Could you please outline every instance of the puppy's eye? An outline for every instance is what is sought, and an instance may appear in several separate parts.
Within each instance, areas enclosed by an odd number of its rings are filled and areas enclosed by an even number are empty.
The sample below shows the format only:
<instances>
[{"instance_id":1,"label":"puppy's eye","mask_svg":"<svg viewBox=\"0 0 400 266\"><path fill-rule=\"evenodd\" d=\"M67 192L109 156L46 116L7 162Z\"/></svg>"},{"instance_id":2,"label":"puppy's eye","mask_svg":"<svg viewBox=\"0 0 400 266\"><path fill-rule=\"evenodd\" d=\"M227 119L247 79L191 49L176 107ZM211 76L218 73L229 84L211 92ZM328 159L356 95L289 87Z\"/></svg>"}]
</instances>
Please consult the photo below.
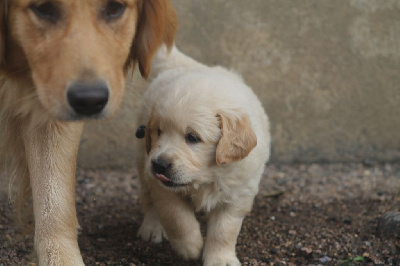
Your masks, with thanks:
<instances>
[{"instance_id":1,"label":"puppy's eye","mask_svg":"<svg viewBox=\"0 0 400 266\"><path fill-rule=\"evenodd\" d=\"M111 0L109 0L106 5L102 10L103 16L106 21L109 21L117 19L122 16L122 15L125 10L126 6L122 3L117 1Z\"/></svg>"},{"instance_id":2,"label":"puppy's eye","mask_svg":"<svg viewBox=\"0 0 400 266\"><path fill-rule=\"evenodd\" d=\"M30 8L38 18L54 23L60 18L60 11L55 4L49 1L43 3L38 5L34 4L30 6Z\"/></svg>"},{"instance_id":3,"label":"puppy's eye","mask_svg":"<svg viewBox=\"0 0 400 266\"><path fill-rule=\"evenodd\" d=\"M194 144L199 143L202 141L201 138L194 133L188 133L185 137L186 142L190 144Z\"/></svg>"},{"instance_id":4,"label":"puppy's eye","mask_svg":"<svg viewBox=\"0 0 400 266\"><path fill-rule=\"evenodd\" d=\"M159 137L162 133L162 132L158 127L157 135L158 134Z\"/></svg>"}]
</instances>

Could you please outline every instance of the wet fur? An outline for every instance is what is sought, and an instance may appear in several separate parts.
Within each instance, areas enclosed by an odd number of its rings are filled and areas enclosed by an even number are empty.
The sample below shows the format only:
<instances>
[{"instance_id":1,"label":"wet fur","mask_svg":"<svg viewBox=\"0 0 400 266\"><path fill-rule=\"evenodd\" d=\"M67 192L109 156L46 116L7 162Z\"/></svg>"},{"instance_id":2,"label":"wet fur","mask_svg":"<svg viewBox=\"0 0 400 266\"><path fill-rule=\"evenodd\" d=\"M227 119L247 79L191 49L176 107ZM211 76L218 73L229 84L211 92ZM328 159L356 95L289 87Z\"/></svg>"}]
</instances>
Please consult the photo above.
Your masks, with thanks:
<instances>
[{"instance_id":1,"label":"wet fur","mask_svg":"<svg viewBox=\"0 0 400 266\"><path fill-rule=\"evenodd\" d=\"M176 28L176 17L169 0L126 0L127 7L122 22L117 22L112 25L99 25L91 5L99 5L105 1L60 0L72 17L68 24L48 25L37 20L29 10L29 5L35 0L0 0L0 166L10 180L10 197L14 205L22 232L26 232L29 227L35 228L35 249L40 265L82 265L83 263L77 243L77 232L78 226L75 207L75 167L79 141L83 126L83 121L70 122L65 101L65 86L73 79L105 78L113 89L105 117L115 113L121 101L124 92L126 71L138 62L142 76L148 76L153 55L160 43L172 44ZM80 33L79 28L87 30L84 37Z\"/></svg>"}]
</instances>

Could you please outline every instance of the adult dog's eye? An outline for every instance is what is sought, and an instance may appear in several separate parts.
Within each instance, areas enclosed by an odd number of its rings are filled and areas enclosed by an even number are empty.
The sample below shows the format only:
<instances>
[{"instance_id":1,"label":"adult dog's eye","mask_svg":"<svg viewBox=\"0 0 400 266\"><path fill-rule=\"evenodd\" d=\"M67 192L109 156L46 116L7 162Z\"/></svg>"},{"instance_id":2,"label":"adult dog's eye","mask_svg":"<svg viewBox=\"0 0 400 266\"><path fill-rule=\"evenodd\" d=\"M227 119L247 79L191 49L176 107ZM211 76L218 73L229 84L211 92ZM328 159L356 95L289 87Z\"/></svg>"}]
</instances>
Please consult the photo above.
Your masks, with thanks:
<instances>
[{"instance_id":1,"label":"adult dog's eye","mask_svg":"<svg viewBox=\"0 0 400 266\"><path fill-rule=\"evenodd\" d=\"M123 13L126 7L123 3L117 1L109 0L106 5L103 9L102 11L104 19L108 21L110 21L119 18Z\"/></svg>"},{"instance_id":2,"label":"adult dog's eye","mask_svg":"<svg viewBox=\"0 0 400 266\"><path fill-rule=\"evenodd\" d=\"M157 135L158 133L158 136L160 136L162 132L158 127Z\"/></svg>"},{"instance_id":3,"label":"adult dog's eye","mask_svg":"<svg viewBox=\"0 0 400 266\"><path fill-rule=\"evenodd\" d=\"M199 143L202 141L201 138L194 133L188 133L185 137L186 142L190 144L194 144Z\"/></svg>"},{"instance_id":4,"label":"adult dog's eye","mask_svg":"<svg viewBox=\"0 0 400 266\"><path fill-rule=\"evenodd\" d=\"M60 17L60 12L56 5L53 3L49 1L48 1L38 5L34 4L30 6L30 8L35 14L35 15L41 19L47 20L53 23L57 22L57 21Z\"/></svg>"}]
</instances>

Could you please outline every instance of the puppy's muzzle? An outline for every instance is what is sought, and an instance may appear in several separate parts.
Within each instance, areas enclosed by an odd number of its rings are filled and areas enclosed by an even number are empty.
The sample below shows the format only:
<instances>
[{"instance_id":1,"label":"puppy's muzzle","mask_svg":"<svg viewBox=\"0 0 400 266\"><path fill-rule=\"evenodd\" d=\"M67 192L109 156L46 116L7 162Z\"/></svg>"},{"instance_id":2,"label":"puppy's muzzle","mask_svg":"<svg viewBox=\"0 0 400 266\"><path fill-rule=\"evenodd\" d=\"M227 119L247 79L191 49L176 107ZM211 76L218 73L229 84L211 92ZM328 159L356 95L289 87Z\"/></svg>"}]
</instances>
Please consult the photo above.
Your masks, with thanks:
<instances>
[{"instance_id":1,"label":"puppy's muzzle","mask_svg":"<svg viewBox=\"0 0 400 266\"><path fill-rule=\"evenodd\" d=\"M188 184L184 184L178 183L175 179L173 172L173 165L170 159L168 159L160 156L151 161L152 169L152 173L154 177L160 181L164 185L171 188L183 187L187 185Z\"/></svg>"},{"instance_id":2,"label":"puppy's muzzle","mask_svg":"<svg viewBox=\"0 0 400 266\"><path fill-rule=\"evenodd\" d=\"M169 178L171 167L172 169L172 164L169 160L162 157L159 157L151 161L152 165L152 169L153 173L163 175L168 178Z\"/></svg>"},{"instance_id":3,"label":"puppy's muzzle","mask_svg":"<svg viewBox=\"0 0 400 266\"><path fill-rule=\"evenodd\" d=\"M71 107L78 116L91 117L100 114L108 103L109 95L109 89L106 83L102 81L97 81L95 82L86 83L80 82L76 82L70 85L67 92L67 96L68 102Z\"/></svg>"}]
</instances>

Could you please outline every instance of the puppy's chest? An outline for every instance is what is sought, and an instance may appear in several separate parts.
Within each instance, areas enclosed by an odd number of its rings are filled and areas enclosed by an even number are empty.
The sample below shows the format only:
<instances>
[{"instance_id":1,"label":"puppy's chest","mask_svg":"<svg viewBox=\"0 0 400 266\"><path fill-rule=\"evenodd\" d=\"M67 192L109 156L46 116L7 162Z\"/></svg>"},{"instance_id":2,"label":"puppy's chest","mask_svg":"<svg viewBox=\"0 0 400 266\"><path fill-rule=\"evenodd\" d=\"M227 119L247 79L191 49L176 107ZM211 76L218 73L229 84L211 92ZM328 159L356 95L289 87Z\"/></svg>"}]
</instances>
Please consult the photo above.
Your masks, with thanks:
<instances>
[{"instance_id":1,"label":"puppy's chest","mask_svg":"<svg viewBox=\"0 0 400 266\"><path fill-rule=\"evenodd\" d=\"M234 201L234 196L225 189L214 182L213 184L208 184L201 187L197 189L193 189L189 196L191 201L194 206L196 211L203 211L208 212L218 206L224 204L228 204Z\"/></svg>"}]
</instances>

